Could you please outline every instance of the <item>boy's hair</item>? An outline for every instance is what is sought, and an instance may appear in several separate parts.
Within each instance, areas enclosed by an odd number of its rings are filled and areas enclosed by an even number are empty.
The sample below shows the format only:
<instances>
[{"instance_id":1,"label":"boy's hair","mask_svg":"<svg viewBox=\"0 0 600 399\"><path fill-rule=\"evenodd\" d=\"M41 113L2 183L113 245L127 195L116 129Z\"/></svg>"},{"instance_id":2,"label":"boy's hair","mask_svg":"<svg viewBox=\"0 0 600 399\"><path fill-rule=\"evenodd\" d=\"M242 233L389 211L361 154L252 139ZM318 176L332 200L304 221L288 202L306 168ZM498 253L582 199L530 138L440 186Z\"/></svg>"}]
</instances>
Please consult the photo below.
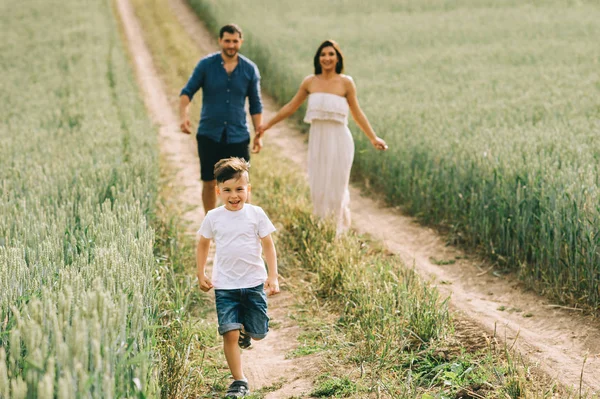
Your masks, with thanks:
<instances>
[{"instance_id":1,"label":"boy's hair","mask_svg":"<svg viewBox=\"0 0 600 399\"><path fill-rule=\"evenodd\" d=\"M248 182L249 182L249 176L248 172L249 170L250 164L242 158L234 157L222 159L215 164L214 171L215 178L217 181L217 183L222 183L228 180L233 179L239 179L243 175L245 175Z\"/></svg>"},{"instance_id":2,"label":"boy's hair","mask_svg":"<svg viewBox=\"0 0 600 399\"><path fill-rule=\"evenodd\" d=\"M224 26L220 29L219 34L219 38L222 39L225 33L233 34L238 33L241 39L243 35L241 28L237 25L232 23Z\"/></svg>"}]
</instances>

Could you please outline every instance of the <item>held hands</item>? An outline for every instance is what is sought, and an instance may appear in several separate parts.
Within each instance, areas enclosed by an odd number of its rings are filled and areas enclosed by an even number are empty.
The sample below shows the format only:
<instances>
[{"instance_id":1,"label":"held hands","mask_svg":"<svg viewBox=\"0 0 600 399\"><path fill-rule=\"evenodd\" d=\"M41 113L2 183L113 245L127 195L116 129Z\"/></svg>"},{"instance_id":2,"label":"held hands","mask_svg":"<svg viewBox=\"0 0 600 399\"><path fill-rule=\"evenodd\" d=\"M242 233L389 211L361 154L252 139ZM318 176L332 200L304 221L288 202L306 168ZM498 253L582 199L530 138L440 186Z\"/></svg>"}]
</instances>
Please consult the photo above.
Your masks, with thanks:
<instances>
[{"instance_id":1,"label":"held hands","mask_svg":"<svg viewBox=\"0 0 600 399\"><path fill-rule=\"evenodd\" d=\"M200 275L199 273L198 275L199 287L203 292L207 292L211 289L213 288L213 284L212 284L210 279L204 274Z\"/></svg>"},{"instance_id":2,"label":"held hands","mask_svg":"<svg viewBox=\"0 0 600 399\"><path fill-rule=\"evenodd\" d=\"M259 153L263 146L262 141L262 137L267 129L265 124L262 124L255 128L255 136L253 142L252 149L252 153Z\"/></svg>"},{"instance_id":3,"label":"held hands","mask_svg":"<svg viewBox=\"0 0 600 399\"><path fill-rule=\"evenodd\" d=\"M268 297L269 296L270 296L278 294L280 291L279 285L277 277L268 277L264 285L264 290Z\"/></svg>"},{"instance_id":4,"label":"held hands","mask_svg":"<svg viewBox=\"0 0 600 399\"><path fill-rule=\"evenodd\" d=\"M253 140L252 151L252 153L259 153L263 146L262 142L262 138L257 132Z\"/></svg>"},{"instance_id":5,"label":"held hands","mask_svg":"<svg viewBox=\"0 0 600 399\"><path fill-rule=\"evenodd\" d=\"M264 124L259 125L255 130L256 136L261 137L265 134L263 133L268 129L267 125L263 123Z\"/></svg>"},{"instance_id":6,"label":"held hands","mask_svg":"<svg viewBox=\"0 0 600 399\"><path fill-rule=\"evenodd\" d=\"M374 147L379 150L384 151L388 149L388 146L384 140L378 137L375 137L371 142Z\"/></svg>"},{"instance_id":7,"label":"held hands","mask_svg":"<svg viewBox=\"0 0 600 399\"><path fill-rule=\"evenodd\" d=\"M189 119L190 118L184 118L180 125L180 128L183 133L190 134L192 133L191 123Z\"/></svg>"}]
</instances>

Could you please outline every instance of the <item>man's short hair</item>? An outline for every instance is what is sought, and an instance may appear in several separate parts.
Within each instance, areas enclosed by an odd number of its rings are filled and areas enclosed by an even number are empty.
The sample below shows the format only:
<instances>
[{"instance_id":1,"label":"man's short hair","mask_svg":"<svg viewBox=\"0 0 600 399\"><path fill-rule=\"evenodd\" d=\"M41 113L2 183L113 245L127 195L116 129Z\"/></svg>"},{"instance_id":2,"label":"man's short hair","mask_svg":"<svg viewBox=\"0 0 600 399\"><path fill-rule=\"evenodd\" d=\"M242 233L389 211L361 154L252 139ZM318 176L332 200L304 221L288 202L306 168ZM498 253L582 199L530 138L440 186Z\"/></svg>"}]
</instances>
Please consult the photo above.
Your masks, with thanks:
<instances>
[{"instance_id":1,"label":"man's short hair","mask_svg":"<svg viewBox=\"0 0 600 399\"><path fill-rule=\"evenodd\" d=\"M228 24L222 27L219 32L219 38L222 39L225 33L233 34L238 33L240 37L240 40L243 36L243 34L241 29L238 25L231 23L233 24Z\"/></svg>"},{"instance_id":2,"label":"man's short hair","mask_svg":"<svg viewBox=\"0 0 600 399\"><path fill-rule=\"evenodd\" d=\"M214 171L215 178L217 181L217 183L222 183L228 180L232 179L236 180L245 175L248 182L249 180L249 176L248 172L250 166L248 162L242 158L234 157L227 158L222 159L215 164Z\"/></svg>"}]
</instances>

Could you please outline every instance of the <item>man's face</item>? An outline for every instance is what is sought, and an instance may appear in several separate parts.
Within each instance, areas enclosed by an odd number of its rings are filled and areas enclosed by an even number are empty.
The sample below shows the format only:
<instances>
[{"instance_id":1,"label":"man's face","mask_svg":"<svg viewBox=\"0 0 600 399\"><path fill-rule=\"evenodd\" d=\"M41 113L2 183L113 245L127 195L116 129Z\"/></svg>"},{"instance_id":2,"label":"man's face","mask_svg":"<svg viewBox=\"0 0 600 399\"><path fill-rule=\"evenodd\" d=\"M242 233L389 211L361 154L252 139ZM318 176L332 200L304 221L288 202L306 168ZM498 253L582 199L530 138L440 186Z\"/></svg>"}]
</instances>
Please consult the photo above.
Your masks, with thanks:
<instances>
[{"instance_id":1,"label":"man's face","mask_svg":"<svg viewBox=\"0 0 600 399\"><path fill-rule=\"evenodd\" d=\"M237 54L243 42L240 36L237 32L233 34L227 32L223 32L223 37L219 39L219 43L221 47L223 55L229 58L234 58Z\"/></svg>"}]
</instances>

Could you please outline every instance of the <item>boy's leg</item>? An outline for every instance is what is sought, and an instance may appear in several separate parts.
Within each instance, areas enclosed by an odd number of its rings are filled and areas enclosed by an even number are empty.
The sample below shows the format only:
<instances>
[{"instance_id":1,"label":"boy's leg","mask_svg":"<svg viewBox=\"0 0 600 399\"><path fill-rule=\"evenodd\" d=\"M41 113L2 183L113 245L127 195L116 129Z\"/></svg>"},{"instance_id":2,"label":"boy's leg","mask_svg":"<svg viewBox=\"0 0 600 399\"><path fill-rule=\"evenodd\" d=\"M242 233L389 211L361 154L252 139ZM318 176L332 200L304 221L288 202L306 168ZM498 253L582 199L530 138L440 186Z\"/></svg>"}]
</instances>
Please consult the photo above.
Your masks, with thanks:
<instances>
[{"instance_id":1,"label":"boy's leg","mask_svg":"<svg viewBox=\"0 0 600 399\"><path fill-rule=\"evenodd\" d=\"M233 330L228 332L223 335L223 339L224 351L228 365L232 375L235 380L244 380L245 378L242 368L241 356L240 351L238 345L239 334L239 330Z\"/></svg>"},{"instance_id":2,"label":"boy's leg","mask_svg":"<svg viewBox=\"0 0 600 399\"><path fill-rule=\"evenodd\" d=\"M244 294L244 301L242 302L244 319L243 320L245 333L251 337L252 339L257 341L265 338L268 332L269 318L267 314L267 300L263 284L259 285L259 286L242 290Z\"/></svg>"},{"instance_id":3,"label":"boy's leg","mask_svg":"<svg viewBox=\"0 0 600 399\"><path fill-rule=\"evenodd\" d=\"M251 345L251 339L250 335L247 334L243 328L240 331L238 342L238 346L242 349L248 349Z\"/></svg>"},{"instance_id":4,"label":"boy's leg","mask_svg":"<svg viewBox=\"0 0 600 399\"><path fill-rule=\"evenodd\" d=\"M223 290L215 289L215 301L219 326L219 332L223 337L223 348L227 363L234 380L228 389L225 398L231 399L246 396L249 392L248 383L243 373L240 351L238 347L239 334L242 327L242 316L243 310L240 302L242 298L242 290L238 289L228 290Z\"/></svg>"}]
</instances>

